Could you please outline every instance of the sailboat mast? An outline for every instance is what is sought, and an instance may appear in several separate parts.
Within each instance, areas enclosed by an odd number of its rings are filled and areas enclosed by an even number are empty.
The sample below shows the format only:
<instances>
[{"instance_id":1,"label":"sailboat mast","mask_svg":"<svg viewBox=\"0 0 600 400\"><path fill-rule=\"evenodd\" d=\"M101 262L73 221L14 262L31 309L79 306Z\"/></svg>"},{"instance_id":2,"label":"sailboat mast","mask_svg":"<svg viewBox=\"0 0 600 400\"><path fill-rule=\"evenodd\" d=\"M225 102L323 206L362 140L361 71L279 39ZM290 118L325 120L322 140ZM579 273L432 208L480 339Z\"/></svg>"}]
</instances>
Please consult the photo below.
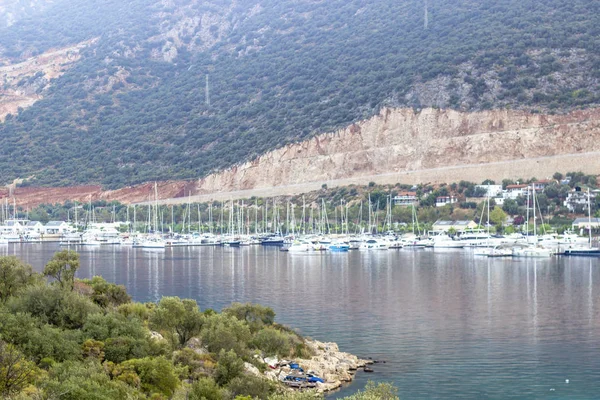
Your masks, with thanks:
<instances>
[{"instance_id":1,"label":"sailboat mast","mask_svg":"<svg viewBox=\"0 0 600 400\"><path fill-rule=\"evenodd\" d=\"M589 236L589 240L588 240L590 250L592 247L592 234L591 215L591 205L590 190L588 187L587 191L588 203L588 222Z\"/></svg>"}]
</instances>

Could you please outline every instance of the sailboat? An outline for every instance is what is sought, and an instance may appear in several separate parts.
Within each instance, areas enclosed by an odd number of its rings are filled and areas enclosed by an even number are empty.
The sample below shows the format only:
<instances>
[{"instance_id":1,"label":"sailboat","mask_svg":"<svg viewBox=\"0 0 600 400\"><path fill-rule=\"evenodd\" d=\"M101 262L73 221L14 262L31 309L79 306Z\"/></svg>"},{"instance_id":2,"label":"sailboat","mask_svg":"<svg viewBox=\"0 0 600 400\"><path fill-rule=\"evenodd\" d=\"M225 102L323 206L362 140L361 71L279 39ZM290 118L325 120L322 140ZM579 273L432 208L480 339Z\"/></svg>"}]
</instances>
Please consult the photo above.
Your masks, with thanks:
<instances>
[{"instance_id":1,"label":"sailboat","mask_svg":"<svg viewBox=\"0 0 600 400\"><path fill-rule=\"evenodd\" d=\"M487 206L487 232L485 236L486 239L484 247L479 247L474 250L474 256L500 257L512 256L512 250L508 248L504 247L500 244L494 245L491 239L490 230L490 204L489 187L488 185ZM479 244L476 240L475 244ZM482 217L483 215L483 209L482 211Z\"/></svg>"},{"instance_id":2,"label":"sailboat","mask_svg":"<svg viewBox=\"0 0 600 400\"><path fill-rule=\"evenodd\" d=\"M600 257L600 248L592 247L592 237L591 214L591 208L590 191L588 187L588 228L589 232L588 245L587 247L578 247L570 248L565 250L564 255L571 256L585 256Z\"/></svg>"},{"instance_id":3,"label":"sailboat","mask_svg":"<svg viewBox=\"0 0 600 400\"><path fill-rule=\"evenodd\" d=\"M512 255L515 257L527 257L546 258L551 256L552 254L551 250L540 246L538 242L537 232L536 225L536 200L535 189L532 185L531 190L532 190L533 206L532 204L533 212L533 237L528 236L529 242L533 241L534 242L527 245L519 245L515 244L513 248ZM527 221L527 225L529 228L529 221Z\"/></svg>"},{"instance_id":4,"label":"sailboat","mask_svg":"<svg viewBox=\"0 0 600 400\"><path fill-rule=\"evenodd\" d=\"M149 203L149 226L153 222L154 227L152 235L148 235L145 239L140 242L139 247L140 247L146 250L148 249L155 250L164 250L166 246L165 240L164 240L159 232L158 219L158 201L157 186L156 181L154 187L155 203L153 208Z\"/></svg>"}]
</instances>

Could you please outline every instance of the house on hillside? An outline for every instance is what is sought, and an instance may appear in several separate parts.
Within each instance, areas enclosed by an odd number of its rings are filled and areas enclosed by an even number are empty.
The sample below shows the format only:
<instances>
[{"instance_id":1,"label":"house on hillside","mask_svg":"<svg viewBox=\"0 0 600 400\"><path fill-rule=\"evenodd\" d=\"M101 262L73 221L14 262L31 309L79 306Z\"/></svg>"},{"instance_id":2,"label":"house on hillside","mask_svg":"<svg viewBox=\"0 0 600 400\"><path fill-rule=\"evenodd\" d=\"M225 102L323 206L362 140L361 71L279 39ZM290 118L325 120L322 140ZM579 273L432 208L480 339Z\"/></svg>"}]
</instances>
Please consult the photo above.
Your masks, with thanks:
<instances>
[{"instance_id":1,"label":"house on hillside","mask_svg":"<svg viewBox=\"0 0 600 400\"><path fill-rule=\"evenodd\" d=\"M449 204L454 204L458 201L456 197L454 196L440 196L436 198L436 207L442 207Z\"/></svg>"},{"instance_id":2,"label":"house on hillside","mask_svg":"<svg viewBox=\"0 0 600 400\"><path fill-rule=\"evenodd\" d=\"M418 201L416 192L401 192L393 198L394 204L397 206L408 206L417 205Z\"/></svg>"},{"instance_id":3,"label":"house on hillside","mask_svg":"<svg viewBox=\"0 0 600 400\"><path fill-rule=\"evenodd\" d=\"M545 179L547 180L541 180L534 182L531 184L536 191L537 192L541 192L549 185L555 182L555 181Z\"/></svg>"},{"instance_id":4,"label":"house on hillside","mask_svg":"<svg viewBox=\"0 0 600 400\"><path fill-rule=\"evenodd\" d=\"M526 196L527 194L528 185L524 184L514 184L512 185L507 185L506 190L504 193L504 197L506 198L513 199L513 200L521 196Z\"/></svg>"},{"instance_id":5,"label":"house on hillside","mask_svg":"<svg viewBox=\"0 0 600 400\"><path fill-rule=\"evenodd\" d=\"M583 191L574 189L568 193L567 197L563 203L564 207L565 207L571 212L575 212L576 208L582 209L585 212L587 212L588 196L587 191ZM596 197L600 195L600 190L598 189L590 191L590 197L593 202Z\"/></svg>"},{"instance_id":6,"label":"house on hillside","mask_svg":"<svg viewBox=\"0 0 600 400\"><path fill-rule=\"evenodd\" d=\"M478 224L471 220L460 220L454 221L442 220L438 220L433 224L432 228L434 232L447 232L452 229L458 232L461 232L470 229L474 229L478 227Z\"/></svg>"},{"instance_id":7,"label":"house on hillside","mask_svg":"<svg viewBox=\"0 0 600 400\"><path fill-rule=\"evenodd\" d=\"M502 194L503 190L501 185L474 185L477 190L482 192L485 191L485 197L489 197L491 198L496 197Z\"/></svg>"}]
</instances>

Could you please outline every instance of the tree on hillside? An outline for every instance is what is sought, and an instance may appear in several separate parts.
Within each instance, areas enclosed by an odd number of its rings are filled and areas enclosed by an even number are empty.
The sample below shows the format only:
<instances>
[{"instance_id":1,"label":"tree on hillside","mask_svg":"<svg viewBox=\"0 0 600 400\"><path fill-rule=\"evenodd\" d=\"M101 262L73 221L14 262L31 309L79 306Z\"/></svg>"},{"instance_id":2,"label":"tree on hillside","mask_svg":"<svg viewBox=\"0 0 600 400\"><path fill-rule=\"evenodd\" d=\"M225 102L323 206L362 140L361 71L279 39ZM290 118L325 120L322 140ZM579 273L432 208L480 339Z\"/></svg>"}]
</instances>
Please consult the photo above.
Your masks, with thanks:
<instances>
[{"instance_id":1,"label":"tree on hillside","mask_svg":"<svg viewBox=\"0 0 600 400\"><path fill-rule=\"evenodd\" d=\"M34 363L27 360L24 357L15 347L10 344L0 341L0 394L2 398L7 398L20 392L33 381L37 372L37 368Z\"/></svg>"},{"instance_id":2,"label":"tree on hillside","mask_svg":"<svg viewBox=\"0 0 600 400\"><path fill-rule=\"evenodd\" d=\"M39 275L34 272L30 266L24 263L15 256L0 257L0 302L5 302L10 297L18 293L22 289L38 280Z\"/></svg>"},{"instance_id":3,"label":"tree on hillside","mask_svg":"<svg viewBox=\"0 0 600 400\"><path fill-rule=\"evenodd\" d=\"M64 250L55 254L45 267L44 271L44 275L54 278L62 288L72 290L74 285L74 277L76 272L80 266L79 254L77 252L70 250Z\"/></svg>"},{"instance_id":4,"label":"tree on hillside","mask_svg":"<svg viewBox=\"0 0 600 400\"><path fill-rule=\"evenodd\" d=\"M490 216L490 220L494 225L498 227L502 226L505 221L506 221L507 215L503 210L503 209L498 206L497 206L491 211Z\"/></svg>"},{"instance_id":5,"label":"tree on hillside","mask_svg":"<svg viewBox=\"0 0 600 400\"><path fill-rule=\"evenodd\" d=\"M199 334L203 323L203 316L199 309L195 300L187 299L182 300L178 297L163 297L157 307L150 319L150 326L165 333L173 342L183 346L195 335Z\"/></svg>"}]
</instances>

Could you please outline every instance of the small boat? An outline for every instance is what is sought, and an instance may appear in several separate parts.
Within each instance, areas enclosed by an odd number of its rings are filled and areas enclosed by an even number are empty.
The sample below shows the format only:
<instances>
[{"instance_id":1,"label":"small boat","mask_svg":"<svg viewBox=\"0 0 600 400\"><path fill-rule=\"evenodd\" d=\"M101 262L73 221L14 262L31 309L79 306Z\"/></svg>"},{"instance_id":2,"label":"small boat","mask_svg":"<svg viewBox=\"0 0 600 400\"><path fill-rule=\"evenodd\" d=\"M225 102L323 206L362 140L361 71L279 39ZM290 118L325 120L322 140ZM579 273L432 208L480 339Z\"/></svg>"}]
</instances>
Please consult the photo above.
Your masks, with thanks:
<instances>
[{"instance_id":1,"label":"small boat","mask_svg":"<svg viewBox=\"0 0 600 400\"><path fill-rule=\"evenodd\" d=\"M289 246L284 248L289 252L292 253L302 253L311 252L315 250L313 244L307 241L295 241Z\"/></svg>"},{"instance_id":2,"label":"small boat","mask_svg":"<svg viewBox=\"0 0 600 400\"><path fill-rule=\"evenodd\" d=\"M388 244L384 241L376 239L371 238L363 242L360 247L360 250L387 250L388 248Z\"/></svg>"},{"instance_id":3,"label":"small boat","mask_svg":"<svg viewBox=\"0 0 600 400\"><path fill-rule=\"evenodd\" d=\"M509 248L496 246L497 247L488 247L478 248L473 251L474 256L498 257L509 257L513 255L513 251Z\"/></svg>"},{"instance_id":4,"label":"small boat","mask_svg":"<svg viewBox=\"0 0 600 400\"><path fill-rule=\"evenodd\" d=\"M565 250L563 254L563 255L568 256L579 256L596 257L600 257L600 248L590 247L580 247L578 248L570 248Z\"/></svg>"},{"instance_id":5,"label":"small boat","mask_svg":"<svg viewBox=\"0 0 600 400\"><path fill-rule=\"evenodd\" d=\"M511 254L515 257L520 257L543 258L549 258L552 254L551 250L538 246L531 245L531 246L518 247L514 247Z\"/></svg>"},{"instance_id":6,"label":"small boat","mask_svg":"<svg viewBox=\"0 0 600 400\"><path fill-rule=\"evenodd\" d=\"M333 252L345 252L349 251L350 247L349 243L342 241L335 241L329 245L329 250Z\"/></svg>"},{"instance_id":7,"label":"small boat","mask_svg":"<svg viewBox=\"0 0 600 400\"><path fill-rule=\"evenodd\" d=\"M280 236L269 236L271 237L266 237L261 240L259 244L266 246L283 246L284 244L284 238Z\"/></svg>"}]
</instances>

